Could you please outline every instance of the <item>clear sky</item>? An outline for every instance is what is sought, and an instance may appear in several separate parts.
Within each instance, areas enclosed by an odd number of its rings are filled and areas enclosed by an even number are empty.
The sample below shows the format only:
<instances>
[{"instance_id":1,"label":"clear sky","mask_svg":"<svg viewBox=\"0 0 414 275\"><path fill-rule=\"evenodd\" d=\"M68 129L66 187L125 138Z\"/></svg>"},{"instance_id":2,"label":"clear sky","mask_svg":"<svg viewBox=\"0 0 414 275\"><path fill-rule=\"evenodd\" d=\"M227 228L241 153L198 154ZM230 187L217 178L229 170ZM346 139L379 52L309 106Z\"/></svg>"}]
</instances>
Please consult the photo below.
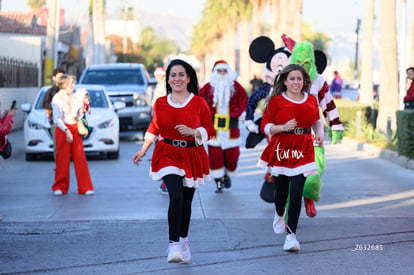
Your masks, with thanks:
<instances>
[{"instance_id":1,"label":"clear sky","mask_svg":"<svg viewBox=\"0 0 414 275\"><path fill-rule=\"evenodd\" d=\"M315 30L325 32L329 34L340 32L354 31L357 18L363 16L363 1L353 0L303 0L303 21L313 26ZM196 20L200 18L206 0L176 0L172 1L168 0L129 0L129 3L138 3L139 8L152 12L162 12L174 14L184 17L188 17ZM82 14L86 14L89 1L81 0L61 0L61 7L65 9L67 18L75 18ZM27 0L2 0L2 10L27 11L31 10L26 6ZM123 0L107 0L107 5L122 5Z\"/></svg>"}]
</instances>

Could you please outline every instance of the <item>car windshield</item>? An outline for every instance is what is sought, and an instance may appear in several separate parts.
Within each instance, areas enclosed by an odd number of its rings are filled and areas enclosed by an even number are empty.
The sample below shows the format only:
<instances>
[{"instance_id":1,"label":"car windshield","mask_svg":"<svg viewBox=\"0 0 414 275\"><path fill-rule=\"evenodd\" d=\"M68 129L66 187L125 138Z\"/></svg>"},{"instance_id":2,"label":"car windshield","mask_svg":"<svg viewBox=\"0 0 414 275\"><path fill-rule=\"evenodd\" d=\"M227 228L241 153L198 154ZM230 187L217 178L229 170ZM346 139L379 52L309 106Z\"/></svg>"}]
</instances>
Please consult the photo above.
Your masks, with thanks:
<instances>
[{"instance_id":1,"label":"car windshield","mask_svg":"<svg viewBox=\"0 0 414 275\"><path fill-rule=\"evenodd\" d=\"M109 85L128 84L141 85L145 84L143 77L143 75L140 71L140 69L126 69L124 70L98 70L92 71L94 70L87 71L86 75L82 81L82 84L90 84Z\"/></svg>"},{"instance_id":2,"label":"car windshield","mask_svg":"<svg viewBox=\"0 0 414 275\"><path fill-rule=\"evenodd\" d=\"M95 90L87 89L89 94L92 109L93 108L108 108L108 104L109 104L103 90ZM35 109L44 109L42 105L43 99L46 93L46 91L41 91L35 106Z\"/></svg>"}]
</instances>

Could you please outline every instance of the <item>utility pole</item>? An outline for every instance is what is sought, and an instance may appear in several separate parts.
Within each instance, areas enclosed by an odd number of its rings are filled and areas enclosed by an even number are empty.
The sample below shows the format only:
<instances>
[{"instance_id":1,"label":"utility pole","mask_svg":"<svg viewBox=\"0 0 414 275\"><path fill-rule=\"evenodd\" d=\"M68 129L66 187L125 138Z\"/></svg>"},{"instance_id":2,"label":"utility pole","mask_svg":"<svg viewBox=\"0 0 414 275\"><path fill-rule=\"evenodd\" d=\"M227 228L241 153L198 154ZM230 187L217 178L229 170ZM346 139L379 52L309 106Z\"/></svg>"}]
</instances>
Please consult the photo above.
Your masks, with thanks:
<instances>
[{"instance_id":1,"label":"utility pole","mask_svg":"<svg viewBox=\"0 0 414 275\"><path fill-rule=\"evenodd\" d=\"M129 7L128 0L124 0L124 7L123 14L124 26L123 43L123 54L126 55L128 50L128 25Z\"/></svg>"},{"instance_id":2,"label":"utility pole","mask_svg":"<svg viewBox=\"0 0 414 275\"><path fill-rule=\"evenodd\" d=\"M58 60L58 56L57 52L58 50L59 32L59 28L60 0L50 0L49 5L48 11L47 32L47 36L46 41L44 62L43 73L43 85L51 85L53 71L56 66L57 68Z\"/></svg>"},{"instance_id":3,"label":"utility pole","mask_svg":"<svg viewBox=\"0 0 414 275\"><path fill-rule=\"evenodd\" d=\"M400 23L401 27L400 36L400 43L399 66L399 102L400 110L404 109L404 104L403 100L405 95L406 95L406 79L405 75L406 65L406 14L406 0L402 0L401 3L401 14L400 18L401 22Z\"/></svg>"},{"instance_id":4,"label":"utility pole","mask_svg":"<svg viewBox=\"0 0 414 275\"><path fill-rule=\"evenodd\" d=\"M359 36L359 32L361 21L358 17L357 21L356 34L356 45L355 56L354 73L354 82L356 81L358 72L358 52Z\"/></svg>"},{"instance_id":5,"label":"utility pole","mask_svg":"<svg viewBox=\"0 0 414 275\"><path fill-rule=\"evenodd\" d=\"M91 64L101 64L105 63L106 59L105 40L105 0L93 0L90 2L92 5L92 19L93 41L93 56Z\"/></svg>"}]
</instances>

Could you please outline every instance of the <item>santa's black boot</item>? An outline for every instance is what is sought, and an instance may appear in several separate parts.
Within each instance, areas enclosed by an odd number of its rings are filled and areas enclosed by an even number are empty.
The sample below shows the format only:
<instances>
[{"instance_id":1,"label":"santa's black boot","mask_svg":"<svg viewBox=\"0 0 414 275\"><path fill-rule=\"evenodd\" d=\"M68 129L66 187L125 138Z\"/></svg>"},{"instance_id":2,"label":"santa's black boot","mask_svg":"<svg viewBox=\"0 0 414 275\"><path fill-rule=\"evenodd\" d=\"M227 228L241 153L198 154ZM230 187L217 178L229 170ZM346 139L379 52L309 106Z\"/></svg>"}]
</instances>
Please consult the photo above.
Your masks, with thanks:
<instances>
[{"instance_id":1,"label":"santa's black boot","mask_svg":"<svg viewBox=\"0 0 414 275\"><path fill-rule=\"evenodd\" d=\"M217 190L214 192L218 193L222 193L223 192L222 188L223 190L223 178L217 178L215 179Z\"/></svg>"},{"instance_id":2,"label":"santa's black boot","mask_svg":"<svg viewBox=\"0 0 414 275\"><path fill-rule=\"evenodd\" d=\"M230 188L231 186L231 180L229 176L225 175L223 181L225 189L226 188Z\"/></svg>"}]
</instances>

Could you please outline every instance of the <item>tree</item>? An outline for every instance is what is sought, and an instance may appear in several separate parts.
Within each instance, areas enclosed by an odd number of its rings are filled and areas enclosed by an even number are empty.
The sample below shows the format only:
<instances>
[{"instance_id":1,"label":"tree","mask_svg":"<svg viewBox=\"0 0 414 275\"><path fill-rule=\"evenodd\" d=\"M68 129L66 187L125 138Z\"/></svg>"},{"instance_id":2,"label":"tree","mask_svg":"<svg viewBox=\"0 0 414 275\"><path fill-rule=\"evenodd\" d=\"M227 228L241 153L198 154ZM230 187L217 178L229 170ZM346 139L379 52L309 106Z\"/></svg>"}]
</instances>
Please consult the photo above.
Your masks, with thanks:
<instances>
[{"instance_id":1,"label":"tree","mask_svg":"<svg viewBox=\"0 0 414 275\"><path fill-rule=\"evenodd\" d=\"M295 41L307 41L311 43L314 47L314 49L322 51L327 54L327 45L330 40L329 36L327 34L319 32L315 32L311 29L309 25L308 25L304 23L302 25L302 40L300 40L297 38L292 36L292 39L297 40Z\"/></svg>"},{"instance_id":2,"label":"tree","mask_svg":"<svg viewBox=\"0 0 414 275\"><path fill-rule=\"evenodd\" d=\"M374 4L375 0L365 0L365 8L363 22L363 47L362 51L364 58L362 58L361 69L361 80L360 99L360 103L373 107L373 50L372 52L373 47L374 15L374 10L375 6Z\"/></svg>"},{"instance_id":3,"label":"tree","mask_svg":"<svg viewBox=\"0 0 414 275\"><path fill-rule=\"evenodd\" d=\"M145 61L144 63L148 69L148 71L154 71L156 67L164 66L164 59L167 55L179 53L179 48L175 42L162 37L158 37L152 28L147 27L142 30L141 39L140 51L139 56L143 57Z\"/></svg>"},{"instance_id":4,"label":"tree","mask_svg":"<svg viewBox=\"0 0 414 275\"><path fill-rule=\"evenodd\" d=\"M123 37L116 35L111 35L107 37L114 45L114 51L118 59L118 62L134 62L143 63L150 72L155 70L156 67L164 66L164 59L171 54L175 54L179 52L179 48L175 42L162 37L157 36L154 30L150 27L147 27L142 30L141 36L142 40L140 45L136 45L128 38L128 51L125 55L123 52Z\"/></svg>"},{"instance_id":5,"label":"tree","mask_svg":"<svg viewBox=\"0 0 414 275\"><path fill-rule=\"evenodd\" d=\"M387 121L391 119L391 129L396 130L396 111L399 110L398 81L397 54L397 40L396 35L397 31L396 26L396 1L384 0L380 0L380 29L381 33L380 44L380 48L381 52L380 57L380 91L379 106L377 122L377 128L381 131L386 133L387 127Z\"/></svg>"},{"instance_id":6,"label":"tree","mask_svg":"<svg viewBox=\"0 0 414 275\"><path fill-rule=\"evenodd\" d=\"M44 6L46 4L46 0L27 0L27 4L31 9L34 14L38 15L39 13L40 8Z\"/></svg>"},{"instance_id":7,"label":"tree","mask_svg":"<svg viewBox=\"0 0 414 275\"><path fill-rule=\"evenodd\" d=\"M410 63L409 67L414 66L414 15L413 17L414 11L414 5L412 0L411 9L411 38L410 36L411 44L411 48L410 52L411 54L410 59Z\"/></svg>"}]
</instances>

